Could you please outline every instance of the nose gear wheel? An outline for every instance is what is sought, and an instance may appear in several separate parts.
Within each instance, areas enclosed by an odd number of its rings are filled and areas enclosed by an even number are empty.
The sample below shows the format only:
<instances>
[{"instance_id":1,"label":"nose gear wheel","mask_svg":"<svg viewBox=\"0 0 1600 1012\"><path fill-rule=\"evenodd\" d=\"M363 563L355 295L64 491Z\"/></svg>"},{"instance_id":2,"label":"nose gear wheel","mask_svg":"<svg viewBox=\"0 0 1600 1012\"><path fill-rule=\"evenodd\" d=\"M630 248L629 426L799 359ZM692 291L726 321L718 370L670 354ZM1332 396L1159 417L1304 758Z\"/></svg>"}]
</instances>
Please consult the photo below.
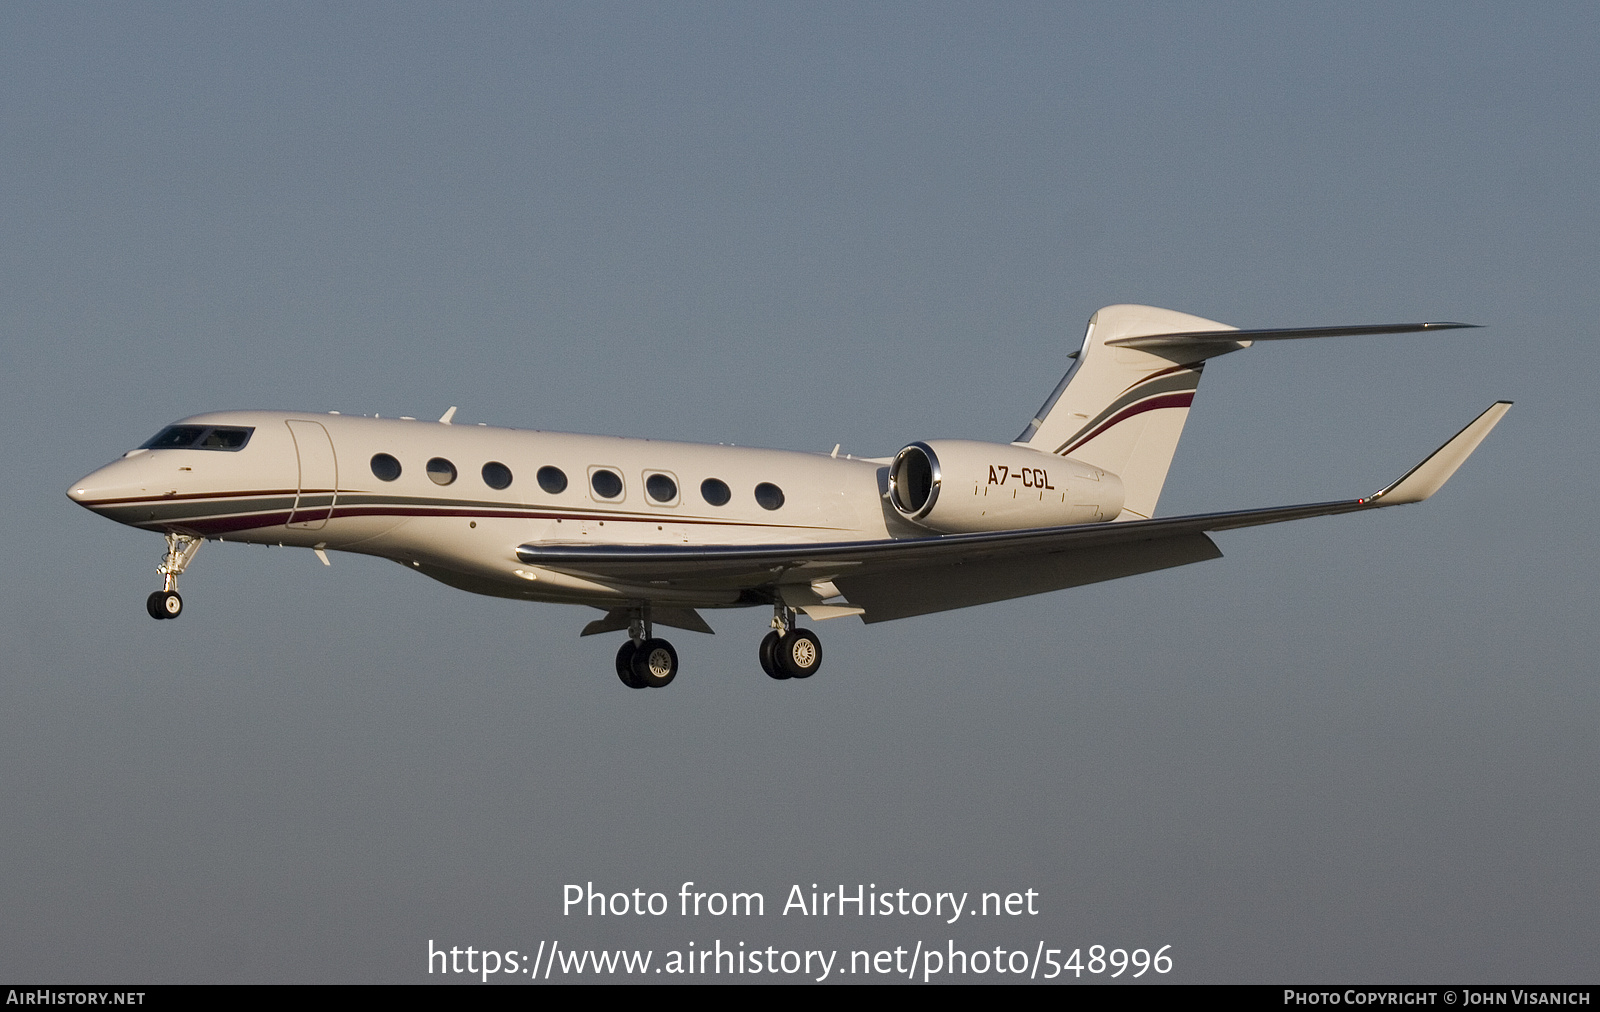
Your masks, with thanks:
<instances>
[{"instance_id":1,"label":"nose gear wheel","mask_svg":"<svg viewBox=\"0 0 1600 1012\"><path fill-rule=\"evenodd\" d=\"M147 598L147 611L152 618L159 620L176 618L181 614L183 605L181 596L176 591L154 591Z\"/></svg>"},{"instance_id":2,"label":"nose gear wheel","mask_svg":"<svg viewBox=\"0 0 1600 1012\"><path fill-rule=\"evenodd\" d=\"M163 578L163 589L149 595L146 602L147 612L152 618L159 620L176 618L182 613L183 605L182 599L177 592L177 578L187 569L203 539L193 536L168 532L166 536L167 550L157 571Z\"/></svg>"}]
</instances>

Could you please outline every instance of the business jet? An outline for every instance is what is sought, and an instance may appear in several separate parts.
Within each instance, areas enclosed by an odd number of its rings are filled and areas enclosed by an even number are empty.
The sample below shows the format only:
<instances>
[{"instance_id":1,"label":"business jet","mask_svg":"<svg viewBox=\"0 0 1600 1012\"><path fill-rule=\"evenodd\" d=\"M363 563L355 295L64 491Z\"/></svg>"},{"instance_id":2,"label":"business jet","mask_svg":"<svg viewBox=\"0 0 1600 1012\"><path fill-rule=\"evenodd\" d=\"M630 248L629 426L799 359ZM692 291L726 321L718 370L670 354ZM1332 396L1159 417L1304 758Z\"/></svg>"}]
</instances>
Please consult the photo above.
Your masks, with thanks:
<instances>
[{"instance_id":1,"label":"business jet","mask_svg":"<svg viewBox=\"0 0 1600 1012\"><path fill-rule=\"evenodd\" d=\"M1017 439L1008 444L946 439L911 442L889 457L797 452L452 424L454 407L436 422L303 412L227 411L186 417L70 487L70 499L121 524L165 534L161 587L146 599L152 618L174 619L184 610L177 583L205 539L311 548L325 565L331 550L385 557L458 589L499 597L590 606L604 612L581 635L627 631L615 661L618 678L630 688L665 687L679 671L677 652L656 626L711 633L701 610L754 607L772 611L759 662L772 679L807 679L821 667L821 640L798 621L853 616L875 623L1069 588L1219 558L1212 532L1424 501L1441 487L1502 418L1511 402L1498 401L1402 478L1361 499L1157 518L1156 506L1206 362L1262 341L1438 331L1470 325L1439 323L1247 330L1152 306L1115 305L1095 313L1070 369Z\"/></svg>"}]
</instances>

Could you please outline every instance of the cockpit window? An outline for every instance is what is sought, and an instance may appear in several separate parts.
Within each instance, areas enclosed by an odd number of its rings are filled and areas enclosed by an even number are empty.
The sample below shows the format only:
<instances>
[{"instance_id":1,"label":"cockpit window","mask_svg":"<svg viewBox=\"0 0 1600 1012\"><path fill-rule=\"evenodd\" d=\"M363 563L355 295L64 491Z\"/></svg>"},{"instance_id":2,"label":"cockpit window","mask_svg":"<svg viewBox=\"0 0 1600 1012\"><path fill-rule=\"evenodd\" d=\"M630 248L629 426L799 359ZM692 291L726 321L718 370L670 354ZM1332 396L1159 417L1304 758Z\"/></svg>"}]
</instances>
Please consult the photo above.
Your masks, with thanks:
<instances>
[{"instance_id":1,"label":"cockpit window","mask_svg":"<svg viewBox=\"0 0 1600 1012\"><path fill-rule=\"evenodd\" d=\"M253 427L202 426L178 425L165 428L140 447L146 449L186 448L225 451L238 451L246 445L254 431Z\"/></svg>"},{"instance_id":2,"label":"cockpit window","mask_svg":"<svg viewBox=\"0 0 1600 1012\"><path fill-rule=\"evenodd\" d=\"M231 451L241 449L249 439L253 429L213 427L198 442L195 448Z\"/></svg>"},{"instance_id":3,"label":"cockpit window","mask_svg":"<svg viewBox=\"0 0 1600 1012\"><path fill-rule=\"evenodd\" d=\"M144 444L142 448L189 448L207 432L204 427L184 426L172 426L163 430Z\"/></svg>"}]
</instances>

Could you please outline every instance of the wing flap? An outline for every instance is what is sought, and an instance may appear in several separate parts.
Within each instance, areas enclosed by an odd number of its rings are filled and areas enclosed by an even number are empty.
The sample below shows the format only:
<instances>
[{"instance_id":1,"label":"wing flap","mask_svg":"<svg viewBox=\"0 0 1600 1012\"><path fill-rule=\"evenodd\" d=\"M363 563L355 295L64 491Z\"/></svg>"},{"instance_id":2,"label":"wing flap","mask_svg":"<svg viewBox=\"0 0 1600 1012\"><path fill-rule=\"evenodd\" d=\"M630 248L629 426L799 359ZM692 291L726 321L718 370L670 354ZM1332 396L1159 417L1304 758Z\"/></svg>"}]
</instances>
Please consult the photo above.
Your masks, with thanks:
<instances>
[{"instance_id":1,"label":"wing flap","mask_svg":"<svg viewBox=\"0 0 1600 1012\"><path fill-rule=\"evenodd\" d=\"M715 633L694 608L679 607L678 608L653 606L650 617L653 624L709 634ZM633 608L615 608L609 610L606 615L585 625L579 636L588 636L629 629L635 613Z\"/></svg>"},{"instance_id":2,"label":"wing flap","mask_svg":"<svg viewBox=\"0 0 1600 1012\"><path fill-rule=\"evenodd\" d=\"M1205 533L1196 533L1116 545L1094 545L1019 559L994 559L942 565L935 570L922 569L864 573L860 576L839 578L836 582L848 601L864 610L863 621L869 624L972 606L1091 584L1220 558L1222 553Z\"/></svg>"}]
</instances>

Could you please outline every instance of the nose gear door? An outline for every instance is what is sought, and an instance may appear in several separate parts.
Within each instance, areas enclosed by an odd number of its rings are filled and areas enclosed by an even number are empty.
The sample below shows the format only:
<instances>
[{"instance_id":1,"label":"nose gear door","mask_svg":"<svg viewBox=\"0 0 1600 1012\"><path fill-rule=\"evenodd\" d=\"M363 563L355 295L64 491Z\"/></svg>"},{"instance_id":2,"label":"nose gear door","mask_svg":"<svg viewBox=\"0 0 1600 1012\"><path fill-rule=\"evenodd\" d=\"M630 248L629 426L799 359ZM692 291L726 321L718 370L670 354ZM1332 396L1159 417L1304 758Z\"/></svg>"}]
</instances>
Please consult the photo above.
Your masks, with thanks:
<instances>
[{"instance_id":1,"label":"nose gear door","mask_svg":"<svg viewBox=\"0 0 1600 1012\"><path fill-rule=\"evenodd\" d=\"M334 447L324 426L318 422L305 420L288 420L287 424L294 441L298 458L298 482L297 497L287 524L290 528L312 530L322 529L331 515L337 495L337 467Z\"/></svg>"}]
</instances>

